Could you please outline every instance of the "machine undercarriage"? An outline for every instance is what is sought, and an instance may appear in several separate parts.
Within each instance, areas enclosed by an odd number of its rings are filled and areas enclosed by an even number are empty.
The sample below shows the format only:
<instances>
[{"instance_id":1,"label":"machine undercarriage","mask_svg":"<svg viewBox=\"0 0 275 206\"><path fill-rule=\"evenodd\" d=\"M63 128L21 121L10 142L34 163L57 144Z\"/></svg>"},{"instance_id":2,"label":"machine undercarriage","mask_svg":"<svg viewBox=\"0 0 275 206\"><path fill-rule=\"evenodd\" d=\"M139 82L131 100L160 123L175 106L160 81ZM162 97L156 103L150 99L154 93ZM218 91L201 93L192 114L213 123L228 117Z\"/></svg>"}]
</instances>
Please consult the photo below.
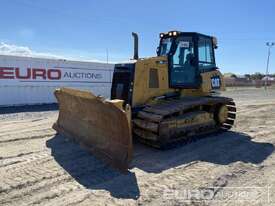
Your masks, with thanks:
<instances>
[{"instance_id":1,"label":"machine undercarriage","mask_svg":"<svg viewBox=\"0 0 275 206\"><path fill-rule=\"evenodd\" d=\"M212 132L229 130L233 126L236 115L236 109L235 104L232 99L224 97L186 97L178 100L169 100L156 104L147 106L139 112L133 120L134 125L133 130L134 134L138 137L145 143L158 148L166 148L180 141L189 141L194 136L198 136L204 134L208 134Z\"/></svg>"}]
</instances>

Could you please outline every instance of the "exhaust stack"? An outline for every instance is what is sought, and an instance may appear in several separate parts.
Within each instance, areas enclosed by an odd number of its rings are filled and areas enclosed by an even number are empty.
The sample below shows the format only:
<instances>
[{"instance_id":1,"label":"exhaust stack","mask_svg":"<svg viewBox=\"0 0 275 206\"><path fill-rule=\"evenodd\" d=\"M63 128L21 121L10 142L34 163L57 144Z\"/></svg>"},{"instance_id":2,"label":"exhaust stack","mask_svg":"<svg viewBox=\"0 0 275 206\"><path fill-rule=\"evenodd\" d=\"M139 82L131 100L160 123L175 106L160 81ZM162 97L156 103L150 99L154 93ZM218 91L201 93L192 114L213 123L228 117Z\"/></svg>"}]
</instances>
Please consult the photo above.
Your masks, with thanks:
<instances>
[{"instance_id":1,"label":"exhaust stack","mask_svg":"<svg viewBox=\"0 0 275 206\"><path fill-rule=\"evenodd\" d=\"M134 60L138 60L139 59L138 48L138 34L133 32L132 31L132 35L134 39L134 54L133 58Z\"/></svg>"}]
</instances>

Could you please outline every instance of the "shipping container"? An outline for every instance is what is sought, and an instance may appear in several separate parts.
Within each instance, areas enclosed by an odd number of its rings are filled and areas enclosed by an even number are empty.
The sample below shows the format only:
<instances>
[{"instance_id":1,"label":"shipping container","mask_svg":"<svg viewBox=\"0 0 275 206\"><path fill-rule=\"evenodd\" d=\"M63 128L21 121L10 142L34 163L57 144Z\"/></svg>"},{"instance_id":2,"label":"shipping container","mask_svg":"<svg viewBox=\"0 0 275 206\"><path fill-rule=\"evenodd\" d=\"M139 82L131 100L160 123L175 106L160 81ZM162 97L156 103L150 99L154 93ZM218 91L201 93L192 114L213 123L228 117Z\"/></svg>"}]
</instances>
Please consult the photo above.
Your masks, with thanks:
<instances>
[{"instance_id":1,"label":"shipping container","mask_svg":"<svg viewBox=\"0 0 275 206\"><path fill-rule=\"evenodd\" d=\"M84 61L76 61L60 59L51 59L31 57L12 56L6 55L0 55L0 106L25 105L55 103L56 101L53 93L56 88L67 87L90 91L97 95L101 95L107 98L110 97L111 84L112 80L114 65L105 63Z\"/></svg>"}]
</instances>

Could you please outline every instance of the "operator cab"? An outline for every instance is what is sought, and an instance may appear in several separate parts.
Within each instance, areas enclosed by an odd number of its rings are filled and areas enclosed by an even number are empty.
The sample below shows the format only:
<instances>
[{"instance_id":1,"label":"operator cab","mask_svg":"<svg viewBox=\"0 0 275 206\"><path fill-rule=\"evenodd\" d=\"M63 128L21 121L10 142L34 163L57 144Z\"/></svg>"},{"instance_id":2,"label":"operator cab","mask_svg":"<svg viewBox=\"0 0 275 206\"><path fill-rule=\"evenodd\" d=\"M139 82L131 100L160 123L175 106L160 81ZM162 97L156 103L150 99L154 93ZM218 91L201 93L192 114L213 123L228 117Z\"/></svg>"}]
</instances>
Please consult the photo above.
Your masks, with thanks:
<instances>
[{"instance_id":1,"label":"operator cab","mask_svg":"<svg viewBox=\"0 0 275 206\"><path fill-rule=\"evenodd\" d=\"M192 32L185 32L173 31L166 33L160 33L160 43L157 52L158 56L168 56L169 76L169 83L171 88L198 88L201 83L200 73L216 70L217 69L215 61L214 48L217 48L217 43L216 38L198 33Z\"/></svg>"},{"instance_id":2,"label":"operator cab","mask_svg":"<svg viewBox=\"0 0 275 206\"><path fill-rule=\"evenodd\" d=\"M193 32L183 32L174 31L166 33L160 33L160 43L157 52L158 57L164 56L168 59L160 62L154 60L155 57L151 58L140 59L138 53L138 35L135 33L132 34L134 38L134 55L133 62L116 64L114 70L111 91L111 99L123 99L125 104L132 105L135 88L135 79L138 75L142 78L147 76L148 84L139 84L139 89L142 88L141 92L135 94L147 93L154 96L159 96L163 94L170 93L171 89L195 89L199 89L202 84L202 73L216 70L216 67L214 53L214 48L216 48L216 39L213 37ZM220 77L214 75L211 79L213 89L220 89ZM165 74L161 72L161 68L165 68ZM141 79L137 79L136 82L142 82ZM161 74L163 78L159 78ZM146 85L145 89L142 85ZM157 58L160 59L167 59L165 58ZM166 67L168 70L168 75L167 72ZM143 98L142 101L146 101Z\"/></svg>"}]
</instances>

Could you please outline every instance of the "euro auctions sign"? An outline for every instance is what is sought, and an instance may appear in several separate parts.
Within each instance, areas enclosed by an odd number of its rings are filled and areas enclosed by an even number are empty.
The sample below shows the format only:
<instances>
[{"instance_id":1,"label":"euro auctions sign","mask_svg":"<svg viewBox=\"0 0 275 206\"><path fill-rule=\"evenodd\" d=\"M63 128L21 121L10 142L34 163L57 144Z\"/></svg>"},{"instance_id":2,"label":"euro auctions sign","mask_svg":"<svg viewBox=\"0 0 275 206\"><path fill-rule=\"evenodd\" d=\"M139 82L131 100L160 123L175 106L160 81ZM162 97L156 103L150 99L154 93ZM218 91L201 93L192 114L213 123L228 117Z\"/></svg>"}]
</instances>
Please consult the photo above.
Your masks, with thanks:
<instances>
[{"instance_id":1,"label":"euro auctions sign","mask_svg":"<svg viewBox=\"0 0 275 206\"><path fill-rule=\"evenodd\" d=\"M105 69L79 68L65 67L43 68L39 68L9 67L0 67L0 81L5 83L9 85L11 84L26 83L51 83L49 82L56 83L111 83L112 79L112 75L113 69Z\"/></svg>"},{"instance_id":2,"label":"euro auctions sign","mask_svg":"<svg viewBox=\"0 0 275 206\"><path fill-rule=\"evenodd\" d=\"M0 106L22 105L26 105L50 103L55 103L56 99L54 95L54 90L61 87L67 87L94 92L95 95L100 95L109 98L111 91L111 85L114 68L114 64L92 61L83 61L48 58L29 57L6 55L0 55L0 96L6 98L0 98Z\"/></svg>"},{"instance_id":3,"label":"euro auctions sign","mask_svg":"<svg viewBox=\"0 0 275 206\"><path fill-rule=\"evenodd\" d=\"M57 69L45 69L31 68L27 68L24 72L22 71L23 69L11 67L0 67L0 79L9 79L28 80L35 80L39 79L44 80L60 80L62 76L62 74L61 70Z\"/></svg>"}]
</instances>

